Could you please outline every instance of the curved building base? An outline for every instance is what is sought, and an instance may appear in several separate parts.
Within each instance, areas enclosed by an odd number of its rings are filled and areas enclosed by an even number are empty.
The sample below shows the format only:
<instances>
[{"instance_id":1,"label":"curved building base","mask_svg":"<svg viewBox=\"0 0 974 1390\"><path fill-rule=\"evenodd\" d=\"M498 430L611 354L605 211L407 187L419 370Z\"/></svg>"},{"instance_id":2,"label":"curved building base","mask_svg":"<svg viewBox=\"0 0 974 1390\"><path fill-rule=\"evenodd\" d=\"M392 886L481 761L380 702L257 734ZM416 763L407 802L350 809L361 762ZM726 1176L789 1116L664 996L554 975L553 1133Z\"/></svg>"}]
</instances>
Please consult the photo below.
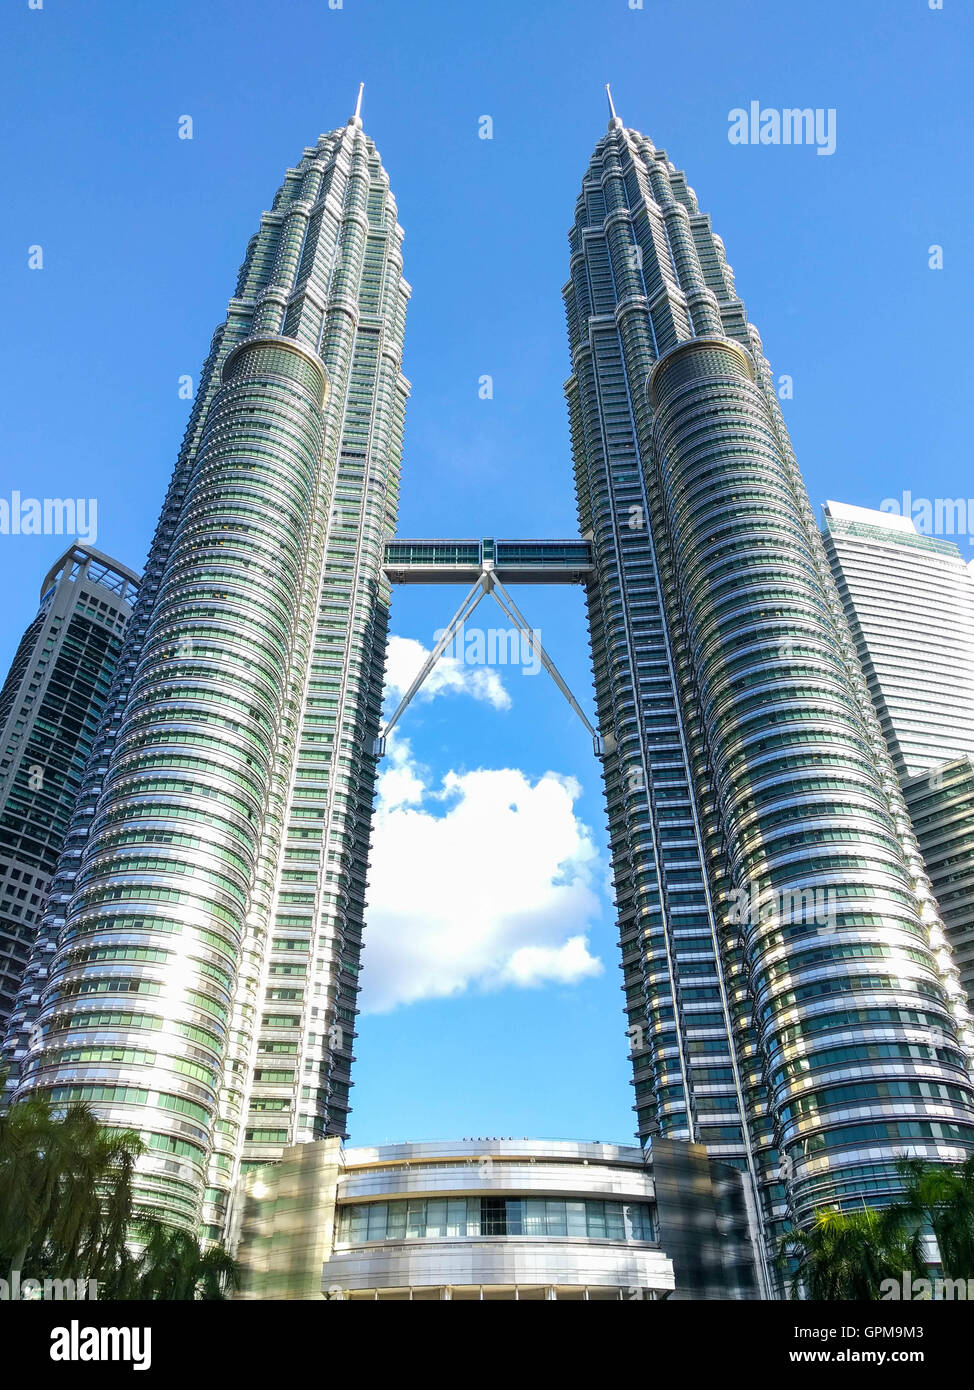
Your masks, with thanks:
<instances>
[{"instance_id":1,"label":"curved building base","mask_svg":"<svg viewBox=\"0 0 974 1390\"><path fill-rule=\"evenodd\" d=\"M659 1300L669 1298L759 1298L754 1259L754 1229L740 1172L708 1158L702 1146L661 1139L645 1149L596 1142L471 1139L344 1149L338 1139L290 1147L279 1163L249 1170L237 1191L236 1252L244 1271L243 1299L422 1300Z\"/></svg>"}]
</instances>

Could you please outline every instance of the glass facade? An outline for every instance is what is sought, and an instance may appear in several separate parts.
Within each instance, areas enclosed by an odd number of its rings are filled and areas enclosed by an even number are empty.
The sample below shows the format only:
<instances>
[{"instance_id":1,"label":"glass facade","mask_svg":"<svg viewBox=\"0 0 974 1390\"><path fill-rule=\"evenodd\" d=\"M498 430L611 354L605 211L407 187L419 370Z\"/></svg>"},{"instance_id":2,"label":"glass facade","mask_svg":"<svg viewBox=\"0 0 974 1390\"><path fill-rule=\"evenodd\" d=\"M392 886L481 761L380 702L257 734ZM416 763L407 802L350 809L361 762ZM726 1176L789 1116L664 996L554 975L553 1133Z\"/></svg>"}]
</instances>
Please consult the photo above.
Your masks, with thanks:
<instances>
[{"instance_id":1,"label":"glass facade","mask_svg":"<svg viewBox=\"0 0 974 1390\"><path fill-rule=\"evenodd\" d=\"M284 1145L347 1131L367 856L387 626L389 585L382 571L383 545L395 524L407 383L400 368L408 287L402 275L401 230L379 155L356 117L303 151L249 244L226 320L216 330L146 568L145 582L24 986L23 1017L35 1019L40 1046L23 1059L22 1090L89 1100L103 1121L139 1130L149 1150L136 1175L139 1200L213 1237L223 1234L229 1193L241 1162L274 1159Z\"/></svg>"},{"instance_id":2,"label":"glass facade","mask_svg":"<svg viewBox=\"0 0 974 1390\"><path fill-rule=\"evenodd\" d=\"M625 1204L611 1201L526 1197L410 1198L345 1206L341 1210L336 1240L356 1244L377 1241L482 1236L567 1237L614 1240L654 1240L651 1210L647 1204Z\"/></svg>"},{"instance_id":3,"label":"glass facade","mask_svg":"<svg viewBox=\"0 0 974 1390\"><path fill-rule=\"evenodd\" d=\"M939 764L928 773L905 779L902 784L907 806L923 854L926 869L970 1005L974 1008L974 759L967 757Z\"/></svg>"},{"instance_id":4,"label":"glass facade","mask_svg":"<svg viewBox=\"0 0 974 1390\"><path fill-rule=\"evenodd\" d=\"M573 364L567 388L581 531L591 541L598 575L588 592L599 723L606 742L605 776L639 1132L692 1139L749 1174L771 1248L785 1220L807 1220L815 1205L894 1193L898 1152L960 1157L974 1142L974 1097L967 1069L971 1028L955 964L941 945L924 870L783 420L759 336L746 316L720 241L682 172L652 142L614 118L585 175L570 239L570 278L564 293ZM930 1119L928 1081L938 1087L936 1119ZM885 1045L903 1049L894 1065L880 1052ZM842 1054L850 1044L864 1049L852 1065Z\"/></svg>"},{"instance_id":5,"label":"glass facade","mask_svg":"<svg viewBox=\"0 0 974 1390\"><path fill-rule=\"evenodd\" d=\"M707 1158L703 1147L658 1138L649 1148L592 1142L481 1137L354 1149L333 1138L286 1148L279 1161L243 1174L235 1203L235 1238L243 1275L242 1298L255 1299L350 1298L503 1298L752 1299L760 1296L754 1265L756 1231L740 1171Z\"/></svg>"},{"instance_id":6,"label":"glass facade","mask_svg":"<svg viewBox=\"0 0 974 1390\"><path fill-rule=\"evenodd\" d=\"M824 542L870 691L899 778L925 773L940 763L974 754L974 578L955 543L918 534L911 518L830 502L825 504Z\"/></svg>"}]
</instances>

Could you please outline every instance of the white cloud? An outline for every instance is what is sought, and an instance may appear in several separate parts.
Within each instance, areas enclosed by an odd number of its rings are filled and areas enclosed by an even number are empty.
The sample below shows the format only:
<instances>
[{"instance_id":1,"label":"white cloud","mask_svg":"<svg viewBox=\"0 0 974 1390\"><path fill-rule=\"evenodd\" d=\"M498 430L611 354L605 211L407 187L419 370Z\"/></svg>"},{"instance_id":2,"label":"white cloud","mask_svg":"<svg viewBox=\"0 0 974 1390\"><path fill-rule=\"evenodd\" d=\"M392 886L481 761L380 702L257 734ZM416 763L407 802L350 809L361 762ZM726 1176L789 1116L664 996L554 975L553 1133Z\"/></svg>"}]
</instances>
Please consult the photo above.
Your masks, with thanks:
<instances>
[{"instance_id":1,"label":"white cloud","mask_svg":"<svg viewBox=\"0 0 974 1390\"><path fill-rule=\"evenodd\" d=\"M550 772L533 783L518 769L487 769L447 774L437 788L411 754L407 741L390 744L390 764L380 777L369 881L363 1003L366 1011L381 1012L424 999L457 995L468 989L568 985L603 971L602 963L588 950L588 932L601 916L601 905L593 884L600 862L588 828L575 816L574 803L581 791L576 781Z\"/></svg>"},{"instance_id":2,"label":"white cloud","mask_svg":"<svg viewBox=\"0 0 974 1390\"><path fill-rule=\"evenodd\" d=\"M570 984L587 975L601 973L601 963L590 956L587 947L587 939L583 936L573 936L560 947L526 946L519 949L512 955L503 972L503 978L519 986L535 986L550 981Z\"/></svg>"},{"instance_id":3,"label":"white cloud","mask_svg":"<svg viewBox=\"0 0 974 1390\"><path fill-rule=\"evenodd\" d=\"M465 664L453 657L441 656L414 699L429 700L441 693L461 693L470 695L475 699L487 702L497 709L511 708L511 699L496 669L485 666ZM385 694L400 697L406 692L431 650L414 639L392 636L388 643L385 679Z\"/></svg>"},{"instance_id":4,"label":"white cloud","mask_svg":"<svg viewBox=\"0 0 974 1390\"><path fill-rule=\"evenodd\" d=\"M379 799L377 813L409 805L418 805L422 801L426 788L418 767L411 758L409 741L397 738L394 733L390 738L387 750L387 764L379 779Z\"/></svg>"}]
</instances>

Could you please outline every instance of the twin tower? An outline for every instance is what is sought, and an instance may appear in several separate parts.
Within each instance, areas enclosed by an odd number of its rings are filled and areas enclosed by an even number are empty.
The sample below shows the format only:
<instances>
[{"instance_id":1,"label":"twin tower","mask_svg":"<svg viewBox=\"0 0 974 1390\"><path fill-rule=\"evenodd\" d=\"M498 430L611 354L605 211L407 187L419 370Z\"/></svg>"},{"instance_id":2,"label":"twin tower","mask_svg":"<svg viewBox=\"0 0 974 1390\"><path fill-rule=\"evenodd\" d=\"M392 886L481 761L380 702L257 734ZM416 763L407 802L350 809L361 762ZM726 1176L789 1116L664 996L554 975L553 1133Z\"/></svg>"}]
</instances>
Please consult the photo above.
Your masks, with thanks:
<instances>
[{"instance_id":1,"label":"twin tower","mask_svg":"<svg viewBox=\"0 0 974 1390\"><path fill-rule=\"evenodd\" d=\"M745 1174L770 1247L786 1219L802 1223L823 1203L881 1202L896 1191L898 1157L961 1158L974 1147L970 1020L903 799L871 704L757 334L736 291L720 238L667 154L613 115L584 176L572 228L565 300L572 364L567 390L581 541L443 549L483 583L577 579L587 599L639 1135L695 1140ZM236 1179L293 1144L346 1133L391 582L437 547L394 542L407 381L400 370L407 303L396 202L359 115L303 152L250 241L225 320L216 330L145 570L143 585L4 1048L20 1094L89 1102L106 1124L139 1130L148 1148L137 1173L138 1198L178 1222L220 1238Z\"/></svg>"}]
</instances>

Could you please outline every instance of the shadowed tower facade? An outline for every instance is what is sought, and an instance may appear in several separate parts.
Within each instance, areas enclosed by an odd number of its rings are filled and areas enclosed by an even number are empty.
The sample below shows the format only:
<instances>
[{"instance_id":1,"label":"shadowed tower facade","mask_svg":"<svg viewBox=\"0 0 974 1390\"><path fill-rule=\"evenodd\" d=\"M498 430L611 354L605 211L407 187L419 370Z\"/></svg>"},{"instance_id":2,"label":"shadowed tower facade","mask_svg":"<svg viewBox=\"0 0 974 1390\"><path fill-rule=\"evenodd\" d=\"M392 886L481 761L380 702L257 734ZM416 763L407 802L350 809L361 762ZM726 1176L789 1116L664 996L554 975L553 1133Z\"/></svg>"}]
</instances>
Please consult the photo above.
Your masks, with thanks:
<instances>
[{"instance_id":1,"label":"shadowed tower facade","mask_svg":"<svg viewBox=\"0 0 974 1390\"><path fill-rule=\"evenodd\" d=\"M0 692L0 1039L16 1000L33 943L35 930L73 811L83 773L109 690L138 588L139 576L89 545L74 544L58 559L42 581L39 610L24 634Z\"/></svg>"},{"instance_id":2,"label":"shadowed tower facade","mask_svg":"<svg viewBox=\"0 0 974 1390\"><path fill-rule=\"evenodd\" d=\"M682 173L648 140L613 114L585 175L571 236L571 275L564 292L573 365L567 389L581 529L592 545L596 577L588 586L590 626L633 1063L639 1134L690 1138L749 1172L769 1237L787 1213L802 1221L818 1203L881 1200L896 1189L895 1155L962 1156L974 1137L967 1012L921 859L790 444L758 333L749 325L720 241Z\"/></svg>"},{"instance_id":3,"label":"shadowed tower facade","mask_svg":"<svg viewBox=\"0 0 974 1390\"><path fill-rule=\"evenodd\" d=\"M60 1101L88 1100L106 1122L139 1130L148 1148L138 1172L139 1198L189 1226L221 1235L229 1192L241 1166L277 1157L285 1144L346 1132L368 841L387 628L388 584L381 571L383 542L395 526L406 384L400 368L408 287L402 276L401 231L385 172L357 110L346 126L321 137L287 174L248 249L225 321L216 330L157 531L109 705L6 1044L22 1085Z\"/></svg>"}]
</instances>

